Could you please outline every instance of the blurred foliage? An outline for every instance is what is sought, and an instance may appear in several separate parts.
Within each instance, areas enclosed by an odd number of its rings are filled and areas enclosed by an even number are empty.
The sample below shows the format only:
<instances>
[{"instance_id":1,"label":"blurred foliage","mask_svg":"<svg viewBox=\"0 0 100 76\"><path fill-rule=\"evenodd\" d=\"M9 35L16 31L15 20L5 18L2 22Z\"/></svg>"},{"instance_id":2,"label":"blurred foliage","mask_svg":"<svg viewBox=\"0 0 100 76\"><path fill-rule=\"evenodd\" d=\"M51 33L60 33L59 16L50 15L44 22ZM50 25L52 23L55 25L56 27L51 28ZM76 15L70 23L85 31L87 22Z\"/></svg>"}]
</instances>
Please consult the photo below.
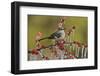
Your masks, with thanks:
<instances>
[{"instance_id":1,"label":"blurred foliage","mask_svg":"<svg viewBox=\"0 0 100 76\"><path fill-rule=\"evenodd\" d=\"M34 48L35 46L35 37L38 32L44 33L43 34L42 38L43 37L47 37L51 34L56 31L58 26L57 25L59 21L60 16L49 16L35 15L28 15L28 49ZM87 43L88 41L87 42L88 36L87 37L88 31L88 18L86 17L72 16L66 16L65 22L64 23L64 27L67 29L64 31L67 31L73 26L77 27L76 28L74 35L73 40L78 41L82 43ZM47 39L40 42L44 45L49 45L53 43L53 42L54 41L50 40Z\"/></svg>"}]
</instances>

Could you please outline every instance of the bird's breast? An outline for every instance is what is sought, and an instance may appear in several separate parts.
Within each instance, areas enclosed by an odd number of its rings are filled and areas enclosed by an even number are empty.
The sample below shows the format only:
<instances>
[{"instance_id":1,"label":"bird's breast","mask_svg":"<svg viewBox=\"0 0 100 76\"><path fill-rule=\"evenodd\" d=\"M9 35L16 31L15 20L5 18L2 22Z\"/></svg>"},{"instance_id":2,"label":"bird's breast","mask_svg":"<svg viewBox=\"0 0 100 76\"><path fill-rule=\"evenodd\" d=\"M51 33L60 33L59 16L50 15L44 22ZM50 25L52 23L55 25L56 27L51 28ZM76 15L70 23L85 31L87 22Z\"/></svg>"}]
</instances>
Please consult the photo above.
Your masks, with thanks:
<instances>
[{"instance_id":1,"label":"bird's breast","mask_svg":"<svg viewBox=\"0 0 100 76\"><path fill-rule=\"evenodd\" d=\"M59 38L64 39L65 38L65 34L64 30L62 30L58 32L61 33L61 37Z\"/></svg>"}]
</instances>

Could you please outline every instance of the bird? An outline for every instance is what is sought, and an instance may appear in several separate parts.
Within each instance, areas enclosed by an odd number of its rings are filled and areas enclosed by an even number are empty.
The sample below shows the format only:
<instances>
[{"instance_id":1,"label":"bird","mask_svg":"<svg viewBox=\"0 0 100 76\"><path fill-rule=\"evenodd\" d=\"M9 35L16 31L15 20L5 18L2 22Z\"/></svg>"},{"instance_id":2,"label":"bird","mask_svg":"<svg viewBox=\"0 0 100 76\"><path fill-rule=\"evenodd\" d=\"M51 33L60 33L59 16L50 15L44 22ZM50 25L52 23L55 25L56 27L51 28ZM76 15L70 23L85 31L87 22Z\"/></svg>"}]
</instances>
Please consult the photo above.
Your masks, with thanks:
<instances>
[{"instance_id":1,"label":"bird","mask_svg":"<svg viewBox=\"0 0 100 76\"><path fill-rule=\"evenodd\" d=\"M64 32L65 28L60 26L59 28L58 26L58 30L50 35L50 36L39 39L39 41L46 39L64 39L65 37L65 30Z\"/></svg>"}]
</instances>

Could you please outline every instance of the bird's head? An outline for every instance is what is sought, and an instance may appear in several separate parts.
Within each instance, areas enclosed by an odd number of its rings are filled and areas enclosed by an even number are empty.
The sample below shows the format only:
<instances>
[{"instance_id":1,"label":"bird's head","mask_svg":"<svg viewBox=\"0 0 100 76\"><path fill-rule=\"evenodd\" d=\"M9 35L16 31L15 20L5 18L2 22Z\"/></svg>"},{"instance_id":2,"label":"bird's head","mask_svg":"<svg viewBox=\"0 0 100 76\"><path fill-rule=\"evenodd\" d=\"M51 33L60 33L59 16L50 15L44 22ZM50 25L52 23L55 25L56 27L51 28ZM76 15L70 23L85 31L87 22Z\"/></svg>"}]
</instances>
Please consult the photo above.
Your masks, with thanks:
<instances>
[{"instance_id":1,"label":"bird's head","mask_svg":"<svg viewBox=\"0 0 100 76\"><path fill-rule=\"evenodd\" d=\"M59 27L58 30L65 30L65 28L63 27Z\"/></svg>"},{"instance_id":2,"label":"bird's head","mask_svg":"<svg viewBox=\"0 0 100 76\"><path fill-rule=\"evenodd\" d=\"M63 23L60 22L58 25L58 30L65 30L64 26L63 28Z\"/></svg>"}]
</instances>

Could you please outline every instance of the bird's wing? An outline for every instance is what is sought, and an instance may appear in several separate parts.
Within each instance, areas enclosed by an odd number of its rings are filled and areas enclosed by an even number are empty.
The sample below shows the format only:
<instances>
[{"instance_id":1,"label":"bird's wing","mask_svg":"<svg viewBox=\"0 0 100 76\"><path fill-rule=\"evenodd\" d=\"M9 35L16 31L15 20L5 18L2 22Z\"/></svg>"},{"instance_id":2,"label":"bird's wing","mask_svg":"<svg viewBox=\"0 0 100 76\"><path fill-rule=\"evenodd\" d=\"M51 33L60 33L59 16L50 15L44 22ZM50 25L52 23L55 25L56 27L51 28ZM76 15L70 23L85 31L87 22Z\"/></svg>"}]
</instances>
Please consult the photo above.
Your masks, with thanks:
<instances>
[{"instance_id":1,"label":"bird's wing","mask_svg":"<svg viewBox=\"0 0 100 76\"><path fill-rule=\"evenodd\" d=\"M56 38L60 38L61 37L61 33L57 31L53 33L53 35L52 33L50 37L53 39Z\"/></svg>"}]
</instances>

